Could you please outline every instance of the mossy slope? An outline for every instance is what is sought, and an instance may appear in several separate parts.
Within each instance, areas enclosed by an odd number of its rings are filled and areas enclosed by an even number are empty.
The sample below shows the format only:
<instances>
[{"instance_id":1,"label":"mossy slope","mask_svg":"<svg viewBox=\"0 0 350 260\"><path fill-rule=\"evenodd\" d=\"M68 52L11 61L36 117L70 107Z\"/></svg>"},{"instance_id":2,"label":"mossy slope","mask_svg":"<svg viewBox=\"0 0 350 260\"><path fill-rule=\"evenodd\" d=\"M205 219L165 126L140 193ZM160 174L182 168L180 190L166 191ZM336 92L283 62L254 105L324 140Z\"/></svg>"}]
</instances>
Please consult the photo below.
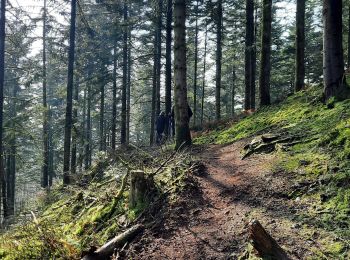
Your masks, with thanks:
<instances>
[{"instance_id":1,"label":"mossy slope","mask_svg":"<svg viewBox=\"0 0 350 260\"><path fill-rule=\"evenodd\" d=\"M320 259L350 259L350 252L350 159L350 100L335 103L331 108L321 102L321 87L313 87L289 97L282 103L263 108L252 115L246 117L229 127L224 129L202 134L195 140L195 144L229 144L241 139L248 138L247 142L252 138L261 134L270 133L288 136L297 136L301 142L290 147L286 150L276 151L278 159L273 167L273 171L282 171L291 182L296 184L295 192L287 195L292 199L297 198L307 205L308 210L299 215L299 221L307 226L309 230L316 229L324 231L322 241L318 241L324 250L315 249Z\"/></svg>"},{"instance_id":2,"label":"mossy slope","mask_svg":"<svg viewBox=\"0 0 350 260\"><path fill-rule=\"evenodd\" d=\"M0 236L0 259L80 259L83 251L88 251L91 246L100 246L130 225L148 205L146 202L139 203L133 208L129 208L129 190L127 186L120 199L116 200L116 196L119 192L123 176L127 172L127 168L132 169L142 169L147 173L151 173L158 169L161 162L169 157L172 151L166 151L154 157L144 151L131 149L134 151L124 151L116 158L111 159L102 155L95 164L90 171L86 172L78 181L77 185L72 185L65 187L57 186L42 198L42 208L35 215L36 220L32 222L32 218L25 224L20 224ZM169 167L162 168L154 178L155 187L149 199L153 200L160 196L166 189L168 196L176 197L176 191L181 190L189 160L186 153L173 158L173 163L169 162ZM156 162L153 158L157 158Z\"/></svg>"}]
</instances>

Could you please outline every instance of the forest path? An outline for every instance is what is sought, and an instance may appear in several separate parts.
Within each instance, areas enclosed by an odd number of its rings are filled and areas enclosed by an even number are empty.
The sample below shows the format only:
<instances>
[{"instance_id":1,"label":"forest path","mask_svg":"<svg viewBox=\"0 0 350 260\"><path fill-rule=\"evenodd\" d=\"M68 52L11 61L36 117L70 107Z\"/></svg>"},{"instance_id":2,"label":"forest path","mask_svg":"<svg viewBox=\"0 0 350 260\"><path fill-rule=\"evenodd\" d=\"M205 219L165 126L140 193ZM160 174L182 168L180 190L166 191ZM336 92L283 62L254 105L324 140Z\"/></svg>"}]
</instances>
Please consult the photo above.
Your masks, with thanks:
<instances>
[{"instance_id":1,"label":"forest path","mask_svg":"<svg viewBox=\"0 0 350 260\"><path fill-rule=\"evenodd\" d=\"M245 160L241 160L241 152L245 142L241 141L225 146L212 145L195 153L200 158L204 165L205 170L194 178L200 188L184 195L177 204L167 208L161 215L165 217L152 229L147 231L135 245L131 247L131 254L137 259L237 259L247 248L248 243L247 232L247 225L251 219L258 219L266 229L278 242L282 246L287 248L289 253L293 259L304 259L309 253L307 248L318 246L312 241L303 241L299 238L300 226L297 221L296 213L304 208L295 201L287 198L286 194L292 190L291 183L283 173L272 173L271 166L276 158L273 154L259 155L253 155Z\"/></svg>"}]
</instances>

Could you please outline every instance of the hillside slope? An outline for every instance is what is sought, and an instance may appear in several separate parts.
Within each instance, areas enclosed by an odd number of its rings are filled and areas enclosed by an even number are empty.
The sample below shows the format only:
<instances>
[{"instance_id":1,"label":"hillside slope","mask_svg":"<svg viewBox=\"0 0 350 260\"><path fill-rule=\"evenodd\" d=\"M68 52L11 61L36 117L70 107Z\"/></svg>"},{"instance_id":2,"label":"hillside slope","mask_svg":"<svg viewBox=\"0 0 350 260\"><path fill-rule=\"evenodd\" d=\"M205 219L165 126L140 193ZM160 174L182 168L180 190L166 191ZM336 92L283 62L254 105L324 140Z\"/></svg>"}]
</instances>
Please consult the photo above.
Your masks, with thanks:
<instances>
[{"instance_id":1,"label":"hillside slope","mask_svg":"<svg viewBox=\"0 0 350 260\"><path fill-rule=\"evenodd\" d=\"M98 247L137 222L145 225L145 231L131 243L116 251L114 259L257 259L248 238L247 223L257 218L293 259L349 259L350 255L350 216L350 100L327 105L320 103L320 89L312 88L290 97L280 104L265 108L228 126L203 133L195 139L193 150L174 154L171 150L157 149L146 152L135 148L120 151L107 157L101 156L93 168L78 179L76 185L68 187L58 187L42 198L43 209L36 214L36 220L21 225L0 236L0 259L78 259L93 246ZM138 203L136 207L129 207L129 190L128 186L120 193L123 177L129 169L140 169L153 176L154 184L146 202Z\"/></svg>"}]
</instances>

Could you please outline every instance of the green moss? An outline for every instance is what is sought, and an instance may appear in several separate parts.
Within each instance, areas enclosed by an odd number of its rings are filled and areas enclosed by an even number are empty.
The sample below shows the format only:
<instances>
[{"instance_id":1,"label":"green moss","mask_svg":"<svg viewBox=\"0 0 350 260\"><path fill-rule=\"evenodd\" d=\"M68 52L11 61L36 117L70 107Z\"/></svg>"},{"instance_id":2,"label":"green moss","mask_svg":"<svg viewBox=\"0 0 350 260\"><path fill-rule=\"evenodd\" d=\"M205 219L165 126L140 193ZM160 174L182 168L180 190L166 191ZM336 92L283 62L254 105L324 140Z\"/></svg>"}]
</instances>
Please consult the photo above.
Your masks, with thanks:
<instances>
[{"instance_id":1,"label":"green moss","mask_svg":"<svg viewBox=\"0 0 350 260\"><path fill-rule=\"evenodd\" d=\"M278 151L276 163L272 166L274 171L282 172L287 176L291 176L293 182L300 183L290 195L301 197L301 201L309 205L307 210L300 213L298 220L307 222L314 228L322 228L328 235L333 234L343 239L339 241L328 239L328 244L324 244L322 250L315 248L314 253L317 257L312 259L346 259L349 254L349 248L345 247L341 241L350 241L350 122L350 99L339 102L331 99L327 105L321 103L322 89L317 86L298 93L290 97L282 103L261 109L254 114L244 118L225 129L210 131L199 136L194 142L198 144L228 144L238 140L263 134L268 133L299 137L300 143L290 147L285 151Z\"/></svg>"}]
</instances>

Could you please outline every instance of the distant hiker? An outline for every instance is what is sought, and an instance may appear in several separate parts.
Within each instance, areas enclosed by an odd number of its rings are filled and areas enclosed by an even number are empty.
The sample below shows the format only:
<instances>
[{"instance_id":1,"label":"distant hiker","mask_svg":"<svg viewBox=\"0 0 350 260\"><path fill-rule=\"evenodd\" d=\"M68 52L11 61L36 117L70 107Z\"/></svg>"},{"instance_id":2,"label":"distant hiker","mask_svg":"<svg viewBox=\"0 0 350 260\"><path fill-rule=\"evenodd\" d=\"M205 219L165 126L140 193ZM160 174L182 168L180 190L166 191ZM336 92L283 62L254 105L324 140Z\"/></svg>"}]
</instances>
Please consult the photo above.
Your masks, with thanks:
<instances>
[{"instance_id":1,"label":"distant hiker","mask_svg":"<svg viewBox=\"0 0 350 260\"><path fill-rule=\"evenodd\" d=\"M173 136L175 136L175 117L174 106L173 106L171 111L170 118L172 133ZM188 118L190 121L191 116L192 118L193 113L189 105L188 106Z\"/></svg>"},{"instance_id":2,"label":"distant hiker","mask_svg":"<svg viewBox=\"0 0 350 260\"><path fill-rule=\"evenodd\" d=\"M163 138L163 134L167 123L168 123L168 121L167 117L166 117L164 112L162 111L158 117L157 119L156 126L157 134L156 139L156 143L159 144L160 144Z\"/></svg>"}]
</instances>

